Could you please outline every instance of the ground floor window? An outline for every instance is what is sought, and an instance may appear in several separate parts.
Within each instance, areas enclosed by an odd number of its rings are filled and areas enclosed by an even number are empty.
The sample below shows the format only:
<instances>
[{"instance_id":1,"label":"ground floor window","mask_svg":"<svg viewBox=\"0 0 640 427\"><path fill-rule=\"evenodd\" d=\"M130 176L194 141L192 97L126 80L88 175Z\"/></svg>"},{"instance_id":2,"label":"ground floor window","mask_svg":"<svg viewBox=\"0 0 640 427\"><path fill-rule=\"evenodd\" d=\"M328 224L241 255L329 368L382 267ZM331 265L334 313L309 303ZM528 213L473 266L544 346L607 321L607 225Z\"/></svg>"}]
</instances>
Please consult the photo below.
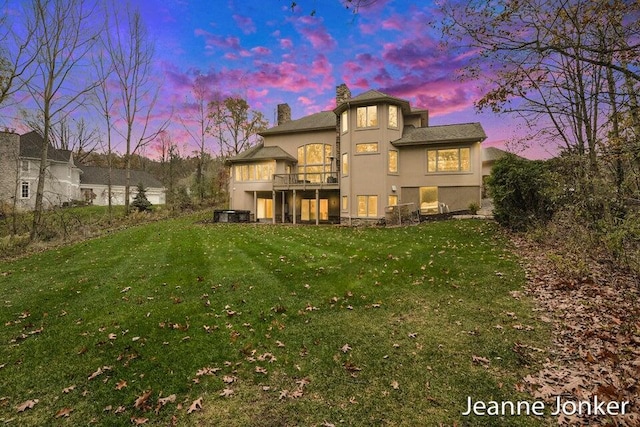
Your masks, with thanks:
<instances>
[{"instance_id":1,"label":"ground floor window","mask_svg":"<svg viewBox=\"0 0 640 427\"><path fill-rule=\"evenodd\" d=\"M319 216L317 219L322 220L329 220L329 206L328 199L319 199L317 202L316 199L301 199L301 220L306 221L311 221L316 220L316 213L318 206L319 208Z\"/></svg>"},{"instance_id":2,"label":"ground floor window","mask_svg":"<svg viewBox=\"0 0 640 427\"><path fill-rule=\"evenodd\" d=\"M397 206L398 202L398 196L396 195L389 195L388 200L388 206Z\"/></svg>"},{"instance_id":3,"label":"ground floor window","mask_svg":"<svg viewBox=\"0 0 640 427\"><path fill-rule=\"evenodd\" d=\"M21 193L20 191L21 198L26 199L30 198L30 184L28 181L24 181L22 182L21 183Z\"/></svg>"},{"instance_id":4,"label":"ground floor window","mask_svg":"<svg viewBox=\"0 0 640 427\"><path fill-rule=\"evenodd\" d=\"M421 214L436 214L439 212L438 205L438 187L420 187L420 210Z\"/></svg>"},{"instance_id":5,"label":"ground floor window","mask_svg":"<svg viewBox=\"0 0 640 427\"><path fill-rule=\"evenodd\" d=\"M347 211L348 209L348 196L344 195L346 196L342 196L342 209L343 211Z\"/></svg>"},{"instance_id":6,"label":"ground floor window","mask_svg":"<svg viewBox=\"0 0 640 427\"><path fill-rule=\"evenodd\" d=\"M358 209L358 217L377 217L377 211L378 197L375 195L357 195Z\"/></svg>"},{"instance_id":7,"label":"ground floor window","mask_svg":"<svg viewBox=\"0 0 640 427\"><path fill-rule=\"evenodd\" d=\"M269 198L257 198L257 219L262 219L273 218L273 200Z\"/></svg>"}]
</instances>

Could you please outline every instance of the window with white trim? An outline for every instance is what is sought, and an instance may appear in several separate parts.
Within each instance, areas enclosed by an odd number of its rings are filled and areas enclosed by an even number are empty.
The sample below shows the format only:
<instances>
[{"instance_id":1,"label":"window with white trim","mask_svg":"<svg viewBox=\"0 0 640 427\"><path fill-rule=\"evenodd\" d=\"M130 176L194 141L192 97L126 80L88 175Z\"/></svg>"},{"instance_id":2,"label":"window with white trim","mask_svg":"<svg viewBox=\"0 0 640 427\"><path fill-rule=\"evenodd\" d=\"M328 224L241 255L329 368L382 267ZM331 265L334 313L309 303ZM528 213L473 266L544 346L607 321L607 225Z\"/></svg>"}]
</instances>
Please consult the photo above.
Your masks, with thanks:
<instances>
[{"instance_id":1,"label":"window with white trim","mask_svg":"<svg viewBox=\"0 0 640 427\"><path fill-rule=\"evenodd\" d=\"M22 181L21 183L20 196L22 199L26 199L30 198L30 183L27 181Z\"/></svg>"}]
</instances>

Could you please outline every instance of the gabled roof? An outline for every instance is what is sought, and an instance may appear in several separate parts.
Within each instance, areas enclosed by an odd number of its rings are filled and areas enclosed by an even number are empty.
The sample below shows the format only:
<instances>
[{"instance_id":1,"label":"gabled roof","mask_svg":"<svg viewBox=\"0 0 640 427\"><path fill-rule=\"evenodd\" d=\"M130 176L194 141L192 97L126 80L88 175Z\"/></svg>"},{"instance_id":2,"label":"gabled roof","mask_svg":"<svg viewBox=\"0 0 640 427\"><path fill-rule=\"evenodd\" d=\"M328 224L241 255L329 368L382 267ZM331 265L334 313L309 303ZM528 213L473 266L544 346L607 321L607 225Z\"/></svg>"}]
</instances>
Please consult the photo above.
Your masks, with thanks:
<instances>
[{"instance_id":1,"label":"gabled roof","mask_svg":"<svg viewBox=\"0 0 640 427\"><path fill-rule=\"evenodd\" d=\"M82 171L80 178L80 185L108 185L108 181L109 169L101 167L80 165L79 167ZM164 186L161 182L145 171L137 170L130 170L130 185L135 186L141 183L147 188L163 188ZM117 186L122 186L126 185L126 169L112 169L111 178L111 184Z\"/></svg>"},{"instance_id":2,"label":"gabled roof","mask_svg":"<svg viewBox=\"0 0 640 427\"><path fill-rule=\"evenodd\" d=\"M336 124L337 122L335 114L331 111L323 111L298 119L289 121L259 133L262 136L277 134L323 130L335 130Z\"/></svg>"},{"instance_id":3,"label":"gabled roof","mask_svg":"<svg viewBox=\"0 0 640 427\"><path fill-rule=\"evenodd\" d=\"M487 147L482 149L482 162L494 161L499 159L509 154L522 158L522 157L504 150L494 147Z\"/></svg>"},{"instance_id":4,"label":"gabled roof","mask_svg":"<svg viewBox=\"0 0 640 427\"><path fill-rule=\"evenodd\" d=\"M37 131L32 131L20 136L20 157L27 158L40 159L44 139ZM66 163L70 161L71 156L71 152L67 150L61 150L55 149L49 142L47 153L48 160Z\"/></svg>"},{"instance_id":5,"label":"gabled roof","mask_svg":"<svg viewBox=\"0 0 640 427\"><path fill-rule=\"evenodd\" d=\"M248 149L231 158L227 159L227 163L249 162L269 160L285 160L293 162L297 162L297 160L278 146L267 146L266 148L262 142L254 147Z\"/></svg>"},{"instance_id":6,"label":"gabled roof","mask_svg":"<svg viewBox=\"0 0 640 427\"><path fill-rule=\"evenodd\" d=\"M412 126L405 127L401 138L391 142L395 146L404 146L433 144L457 142L476 142L485 140L487 137L480 123L468 123L466 124L459 124L432 126L420 128L416 128Z\"/></svg>"},{"instance_id":7,"label":"gabled roof","mask_svg":"<svg viewBox=\"0 0 640 427\"><path fill-rule=\"evenodd\" d=\"M333 110L335 114L339 114L343 111L351 106L356 106L377 103L388 103L400 106L405 113L411 113L411 108L409 102L405 100L388 95L376 90L372 89L352 98L350 98Z\"/></svg>"}]
</instances>

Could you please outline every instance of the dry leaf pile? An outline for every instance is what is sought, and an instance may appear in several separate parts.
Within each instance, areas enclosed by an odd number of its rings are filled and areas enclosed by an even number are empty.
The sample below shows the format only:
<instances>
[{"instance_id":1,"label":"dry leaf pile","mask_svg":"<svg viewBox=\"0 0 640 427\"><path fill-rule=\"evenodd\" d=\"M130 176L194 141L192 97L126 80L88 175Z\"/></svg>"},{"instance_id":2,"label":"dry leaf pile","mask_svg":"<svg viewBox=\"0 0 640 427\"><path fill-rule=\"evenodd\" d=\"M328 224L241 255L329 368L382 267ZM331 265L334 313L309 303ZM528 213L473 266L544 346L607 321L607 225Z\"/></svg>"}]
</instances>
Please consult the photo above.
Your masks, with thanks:
<instances>
[{"instance_id":1,"label":"dry leaf pile","mask_svg":"<svg viewBox=\"0 0 640 427\"><path fill-rule=\"evenodd\" d=\"M542 400L552 404L560 394L563 400L592 400L596 395L599 401L629 401L627 414L612 416L568 416L559 414L557 421L560 425L640 426L640 284L637 278L594 260L590 264L590 274L586 277L577 278L559 272L551 258L561 259L570 265L573 261L565 255L554 254L550 257L541 246L514 235L512 239L525 264L528 286L527 292L535 298L539 306L540 320L553 325L553 346L549 358L539 372L528 376L516 387L529 391L536 400Z\"/></svg>"}]
</instances>

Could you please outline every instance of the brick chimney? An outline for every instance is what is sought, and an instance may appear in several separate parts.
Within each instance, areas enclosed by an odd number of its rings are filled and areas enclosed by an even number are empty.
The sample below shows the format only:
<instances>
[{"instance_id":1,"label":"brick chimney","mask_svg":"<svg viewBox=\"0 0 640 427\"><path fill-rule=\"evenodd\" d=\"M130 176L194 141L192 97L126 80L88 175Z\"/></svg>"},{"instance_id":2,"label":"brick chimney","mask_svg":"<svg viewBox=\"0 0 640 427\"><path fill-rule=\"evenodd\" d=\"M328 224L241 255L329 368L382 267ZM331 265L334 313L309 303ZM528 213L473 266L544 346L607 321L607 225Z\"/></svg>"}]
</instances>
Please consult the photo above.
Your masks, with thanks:
<instances>
[{"instance_id":1,"label":"brick chimney","mask_svg":"<svg viewBox=\"0 0 640 427\"><path fill-rule=\"evenodd\" d=\"M277 125L280 125L289 121L291 121L291 110L290 106L286 103L282 104L278 104L277 107Z\"/></svg>"},{"instance_id":2,"label":"brick chimney","mask_svg":"<svg viewBox=\"0 0 640 427\"><path fill-rule=\"evenodd\" d=\"M336 107L340 106L341 105L351 98L351 92L345 83L340 84L342 85L336 86Z\"/></svg>"}]
</instances>

